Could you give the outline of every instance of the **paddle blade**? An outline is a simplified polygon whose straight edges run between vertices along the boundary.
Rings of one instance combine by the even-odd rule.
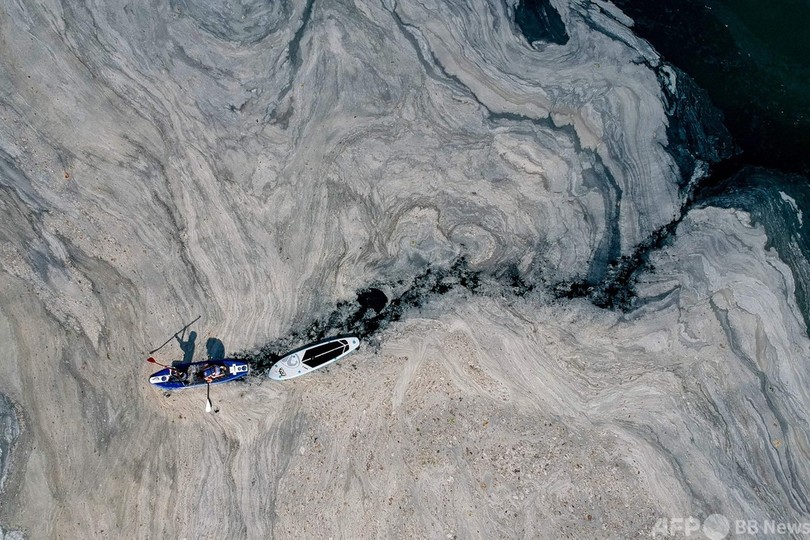
[[[208,399],[206,405],[206,412],[210,413],[211,411],[212,413],[212,404],[210,400],[211,399]]]
[[[206,412],[210,413],[212,410],[212,404],[210,398],[210,383],[207,383],[207,397],[206,408]]]
[[[158,363],[153,357],[149,357],[145,360],[150,363],[156,364]]]

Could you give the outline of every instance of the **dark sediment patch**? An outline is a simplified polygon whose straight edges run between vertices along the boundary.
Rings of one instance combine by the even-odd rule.
[[[361,307],[365,309],[371,309],[378,313],[388,304],[388,299],[384,292],[376,288],[368,288],[358,292],[357,300]]]
[[[652,253],[672,240],[678,225],[686,215],[688,210],[684,209],[678,218],[656,230],[635,248],[632,254],[621,257],[610,264],[604,277],[600,282],[582,281],[562,281],[553,285],[552,290],[558,298],[586,298],[598,307],[608,309],[631,310],[636,297],[635,282],[639,273],[650,270],[649,260]]]
[[[2,492],[9,469],[10,465],[11,450],[14,443],[20,434],[20,429],[14,406],[10,399],[0,393],[0,494]]]

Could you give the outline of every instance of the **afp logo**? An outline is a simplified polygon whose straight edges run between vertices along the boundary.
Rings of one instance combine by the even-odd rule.
[[[720,514],[711,514],[702,522],[693,516],[685,517],[662,518],[657,521],[651,531],[651,536],[654,538],[676,537],[681,538],[687,538],[691,537],[700,538],[707,538],[710,540],[721,540],[727,537],[730,531],[731,524],[727,518]]]

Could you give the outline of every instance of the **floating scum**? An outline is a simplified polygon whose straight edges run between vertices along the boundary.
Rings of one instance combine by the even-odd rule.
[[[724,515],[785,521],[808,513],[808,341],[795,293],[799,281],[772,248],[773,235],[738,207],[684,206],[710,160],[689,145],[713,146],[714,133],[703,129],[707,105],[634,29],[632,21],[610,2],[486,0],[223,2],[6,2],[0,16],[0,293],[0,425],[0,526],[37,538],[133,537],[246,538],[343,536],[352,538],[499,537],[506,531],[529,537],[645,536],[660,517]],[[140,336],[151,335],[149,312],[166,328],[177,311],[201,314],[262,384],[219,386],[206,370],[187,374],[232,404],[217,415],[194,415],[202,392],[161,398],[143,379],[143,364],[117,362],[145,351]],[[340,367],[286,385],[264,380],[275,362],[301,346],[353,335],[376,357],[355,370]]]

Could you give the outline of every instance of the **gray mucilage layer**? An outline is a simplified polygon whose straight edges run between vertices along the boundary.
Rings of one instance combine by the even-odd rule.
[[[188,17],[207,32],[221,40],[235,42],[241,45],[254,45],[262,40],[285,24],[292,13],[291,2],[283,0],[171,0],[169,4],[176,17]]]
[[[658,519],[721,514],[730,519],[806,519],[808,509],[810,388],[806,366],[810,345],[795,294],[802,275],[781,261],[771,223],[739,208],[689,207],[688,198],[710,161],[726,155],[715,120],[679,72],[666,69],[655,49],[633,34],[632,21],[604,0],[550,0],[537,3],[555,37],[530,43],[515,23],[516,0],[305,0],[275,1],[43,0],[4,3],[0,20],[0,393],[13,397],[21,427],[0,511],[0,520],[36,538],[137,537],[208,538],[496,538],[508,533],[521,537],[648,537]],[[151,354],[160,363],[245,353],[255,369],[247,380],[210,387],[213,412],[206,414],[206,391],[162,392],[148,382],[157,367],[145,358]],[[351,332],[363,337],[357,352],[308,376],[281,385],[262,376],[278,355],[321,337]],[[767,191],[788,225],[802,224],[804,200],[792,190]],[[4,434],[16,433],[12,416],[3,416]],[[172,334],[195,319],[180,342]]]

